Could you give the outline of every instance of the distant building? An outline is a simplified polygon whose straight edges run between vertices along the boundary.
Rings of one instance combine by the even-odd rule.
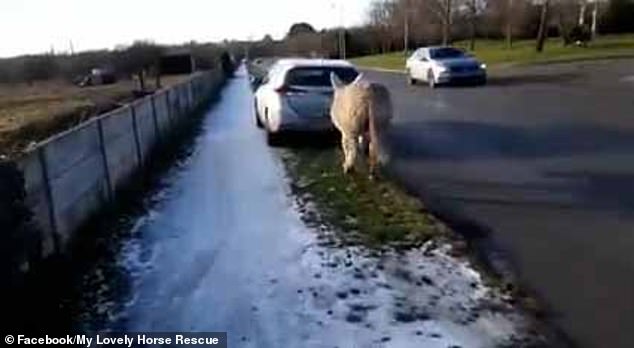
[[[93,68],[90,73],[90,74],[80,77],[76,83],[81,87],[92,86],[96,86],[110,84],[115,83],[117,79],[113,69],[109,68]]]
[[[159,63],[161,74],[165,75],[174,74],[190,74],[196,70],[195,62],[191,50],[188,48],[180,47],[182,48],[169,48],[161,55]]]

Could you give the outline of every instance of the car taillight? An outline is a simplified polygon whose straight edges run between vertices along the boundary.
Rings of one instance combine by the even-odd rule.
[[[283,85],[279,87],[274,90],[279,94],[288,95],[306,94],[306,91],[296,88],[291,87],[286,85]]]
[[[281,86],[275,89],[275,93],[276,92],[279,94],[287,94],[289,92],[290,88],[288,86],[284,85]]]

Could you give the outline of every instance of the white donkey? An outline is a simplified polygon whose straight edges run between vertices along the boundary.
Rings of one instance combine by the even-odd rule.
[[[376,173],[377,165],[383,165],[388,161],[385,143],[385,135],[392,116],[392,104],[390,94],[386,87],[380,84],[365,81],[361,74],[350,84],[346,85],[333,73],[331,73],[331,81],[334,88],[334,96],[331,108],[331,117],[334,124],[341,134],[342,147],[344,155],[343,170],[347,174],[355,165],[357,154],[357,142],[368,145],[369,168],[371,178]]]

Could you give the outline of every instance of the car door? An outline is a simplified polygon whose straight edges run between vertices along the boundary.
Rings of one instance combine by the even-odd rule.
[[[424,49],[421,53],[420,57],[419,58],[419,63],[417,73],[419,77],[417,78],[421,80],[427,81],[428,75],[428,71],[430,67],[431,61],[429,54],[429,49]]]
[[[255,95],[257,112],[262,122],[266,122],[265,117],[265,111],[268,107],[269,100],[271,92],[271,82],[273,77],[276,73],[277,67],[273,66],[265,76],[264,76],[260,85],[256,91]]]
[[[406,65],[407,70],[408,70],[411,77],[415,79],[419,77],[417,72],[418,68],[417,66],[419,62],[419,57],[421,53],[421,49],[417,49],[408,59]]]
[[[429,64],[428,54],[427,53],[428,49],[419,49],[415,54],[411,63],[411,73],[413,78],[420,80],[426,80],[427,76],[427,72]]]

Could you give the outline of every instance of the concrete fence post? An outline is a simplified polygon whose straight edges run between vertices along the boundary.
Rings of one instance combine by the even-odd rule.
[[[166,109],[168,122],[171,130],[174,125],[174,122],[172,112],[172,105],[170,101],[170,97],[171,89],[167,89],[165,93],[164,94]]]
[[[192,101],[192,83],[191,81],[187,81],[187,82],[185,90],[185,98],[187,98],[187,112],[191,112],[193,108]]]
[[[191,80],[187,83],[188,85],[188,93],[187,93],[189,101],[189,110],[190,112],[194,109],[195,105],[195,103],[193,93],[193,80]]]
[[[162,135],[160,129],[159,123],[158,121],[158,117],[155,104],[155,99],[154,95],[151,95],[150,98],[151,107],[152,111],[152,115],[154,124],[156,140],[160,143],[162,139]]]
[[[174,92],[174,107],[175,119],[179,122],[181,108],[180,101],[180,94],[176,88],[177,87],[175,87],[170,90]]]
[[[97,126],[99,143],[100,153],[102,158],[102,162],[106,184],[108,199],[111,203],[114,199],[114,193],[113,184],[111,178],[110,171],[108,163],[107,150],[104,135],[102,120],[100,117],[97,121]]]
[[[142,165],[143,161],[142,148],[141,150],[140,137],[138,127],[137,116],[135,111],[134,104],[133,104],[129,106],[131,114],[133,131],[135,143],[136,152],[137,156],[137,161],[139,165]]]
[[[42,179],[48,212],[49,222],[55,252],[61,252],[61,243],[58,232],[58,228],[55,205],[52,192],[51,184],[46,157],[46,146],[41,146],[36,150],[41,170]]]
[[[191,92],[191,96],[193,107],[194,109],[197,105],[197,101],[196,90],[195,91],[196,84],[195,82],[196,78],[195,78],[190,82],[191,86],[190,88]]]

